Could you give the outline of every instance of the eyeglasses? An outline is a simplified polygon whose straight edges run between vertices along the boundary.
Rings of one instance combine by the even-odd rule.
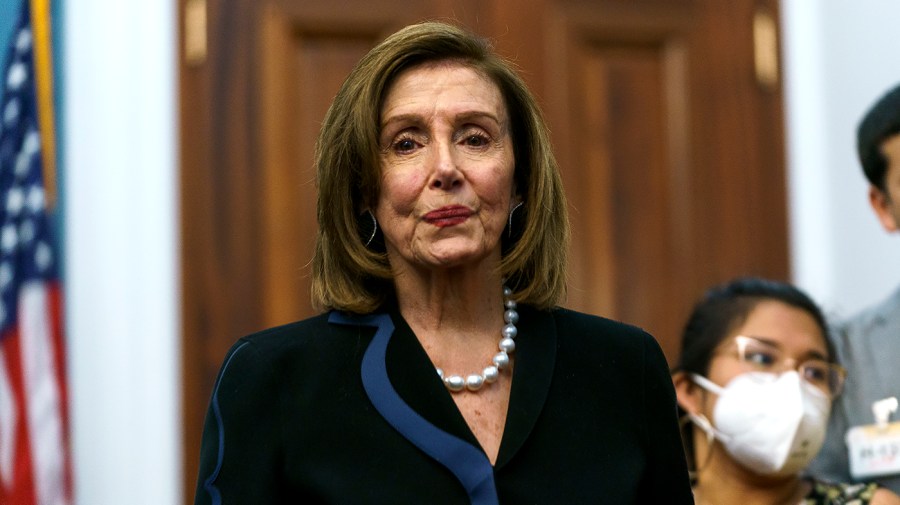
[[[840,366],[822,359],[811,358],[797,364],[797,360],[787,357],[782,349],[772,344],[750,336],[739,335],[734,337],[738,361],[754,371],[778,373],[788,370],[796,370],[805,381],[818,388],[833,398],[838,396],[842,390],[846,376],[846,370]]]

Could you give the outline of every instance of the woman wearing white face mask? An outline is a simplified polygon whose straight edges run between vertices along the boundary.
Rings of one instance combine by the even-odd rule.
[[[696,306],[683,332],[681,356],[673,375],[679,406],[683,411],[684,440],[689,464],[693,471],[696,504],[882,505],[900,504],[900,496],[871,484],[826,483],[803,477],[802,471],[822,446],[832,399],[840,393],[846,373],[834,361],[834,353],[826,338],[827,326],[820,310],[808,296],[789,284],[745,277],[710,290]]]

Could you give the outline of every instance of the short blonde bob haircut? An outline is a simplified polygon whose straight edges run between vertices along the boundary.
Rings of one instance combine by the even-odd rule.
[[[556,305],[565,294],[568,243],[570,233],[563,187],[545,122],[536,101],[510,63],[495,54],[489,42],[453,25],[436,22],[426,22],[404,27],[376,46],[359,61],[339,90],[324,119],[315,148],[318,193],[317,204],[318,229],[312,266],[312,303],[319,309],[335,309],[358,313],[371,312],[394,294],[391,267],[383,248],[367,247],[360,223],[371,222],[366,210],[375,206],[378,198],[380,177],[379,152],[380,114],[386,90],[401,72],[422,64],[446,61],[461,63],[487,77],[497,85],[505,100],[510,121],[515,160],[514,181],[524,205],[515,211],[514,232],[504,231],[500,272],[514,292],[517,301],[543,309]]]

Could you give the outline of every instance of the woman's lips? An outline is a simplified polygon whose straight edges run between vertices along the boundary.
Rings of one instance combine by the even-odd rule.
[[[432,211],[424,215],[424,220],[430,224],[439,227],[444,227],[456,225],[466,221],[472,215],[472,211],[468,208],[464,206],[447,206]]]

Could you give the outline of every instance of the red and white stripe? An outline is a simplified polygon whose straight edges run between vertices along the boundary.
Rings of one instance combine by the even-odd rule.
[[[0,504],[19,505],[67,505],[71,503],[72,478],[69,445],[67,398],[60,289],[56,283],[30,282],[21,286],[18,301],[17,325],[0,338]]]

